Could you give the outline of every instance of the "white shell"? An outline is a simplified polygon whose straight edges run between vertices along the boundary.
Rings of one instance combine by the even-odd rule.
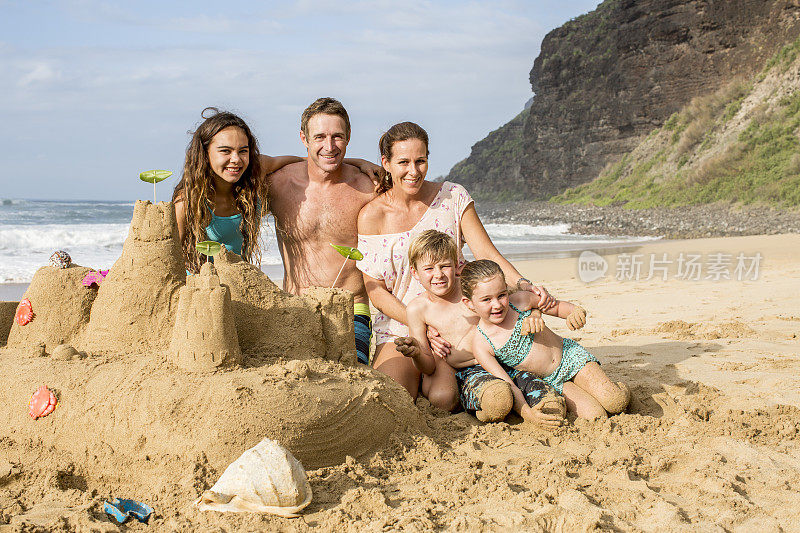
[[[213,510],[225,512],[251,512],[268,513],[288,517],[294,517],[311,502],[312,492],[302,465],[290,452],[271,439],[264,439],[254,447],[246,451],[235,461],[227,467],[215,485],[209,490],[205,491],[196,504],[200,510]]]

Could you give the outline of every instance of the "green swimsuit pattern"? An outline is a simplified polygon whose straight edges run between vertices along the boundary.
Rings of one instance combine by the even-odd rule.
[[[531,314],[532,310],[522,312],[512,304],[509,305],[519,314],[510,339],[498,350],[483,330],[478,325],[477,330],[483,335],[494,351],[496,358],[513,379],[512,372],[521,372],[513,368],[522,363],[527,356],[533,343],[534,333],[524,336],[520,334],[522,320]],[[563,394],[563,384],[572,379],[588,362],[599,362],[597,358],[582,346],[572,339],[564,338],[562,344],[562,350],[561,361],[558,368],[548,376],[541,378],[544,382],[552,386],[559,394]]]

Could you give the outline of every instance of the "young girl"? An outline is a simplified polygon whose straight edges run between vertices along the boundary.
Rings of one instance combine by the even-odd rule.
[[[480,317],[473,340],[473,353],[479,364],[489,372],[511,384],[514,395],[514,408],[525,420],[533,416],[518,386],[514,385],[513,378],[518,372],[529,372],[538,376],[564,395],[568,410],[581,418],[595,419],[622,412],[630,400],[630,391],[624,383],[613,384],[601,369],[596,358],[573,340],[561,338],[544,325],[540,318],[534,333],[524,336],[520,334],[521,321],[535,311],[536,296],[523,290],[509,295],[503,272],[497,264],[489,260],[479,260],[466,264],[461,273],[463,303]],[[544,312],[565,319],[571,331],[585,326],[585,310],[568,302],[559,301]]]
[[[261,256],[258,239],[262,218],[268,214],[267,189],[266,176],[288,164],[303,161],[302,157],[290,156],[271,157],[259,154],[257,141],[245,122],[234,114],[207,107],[202,114],[204,120],[195,131],[187,149],[182,178],[175,188],[173,196],[179,233],[188,272],[199,272],[201,259],[195,247],[198,242],[213,240],[225,245],[227,249],[241,255],[244,260],[259,265]],[[344,160],[371,176],[378,167],[363,160]]]

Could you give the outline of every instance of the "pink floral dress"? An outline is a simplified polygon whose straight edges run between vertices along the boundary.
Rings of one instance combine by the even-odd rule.
[[[456,183],[444,182],[430,206],[413,228],[405,232],[379,235],[358,235],[358,248],[365,257],[355,264],[360,270],[374,279],[383,281],[388,291],[405,304],[424,292],[422,286],[412,276],[408,259],[408,249],[414,238],[425,230],[434,229],[448,234],[453,237],[457,245],[459,266],[465,263],[461,249],[464,243],[460,226],[461,217],[473,200],[464,187]],[[408,336],[408,327],[378,311],[373,318],[373,329],[377,345],[393,340],[395,336]]]

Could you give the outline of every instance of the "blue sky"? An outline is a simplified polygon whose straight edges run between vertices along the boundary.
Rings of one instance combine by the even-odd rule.
[[[545,34],[567,20],[596,8],[599,0],[395,1],[385,0],[265,2],[215,1],[172,2],[166,1],[107,2],[99,0],[49,1],[0,1],[0,138],[3,148],[0,198],[85,199],[131,200],[149,197],[148,186],[136,179],[140,170],[162,167],[180,173],[189,132],[199,123],[201,109],[212,105],[239,113],[255,131],[263,154],[304,154],[298,135],[301,110],[319,96],[334,96],[346,105],[354,128],[347,155],[377,161],[377,141],[381,133],[398,121],[413,120],[427,129],[431,138],[430,177],[446,174],[455,163],[467,156],[473,144],[517,114],[532,94],[527,76]],[[176,181],[172,178],[159,187],[159,199],[166,199]]]

